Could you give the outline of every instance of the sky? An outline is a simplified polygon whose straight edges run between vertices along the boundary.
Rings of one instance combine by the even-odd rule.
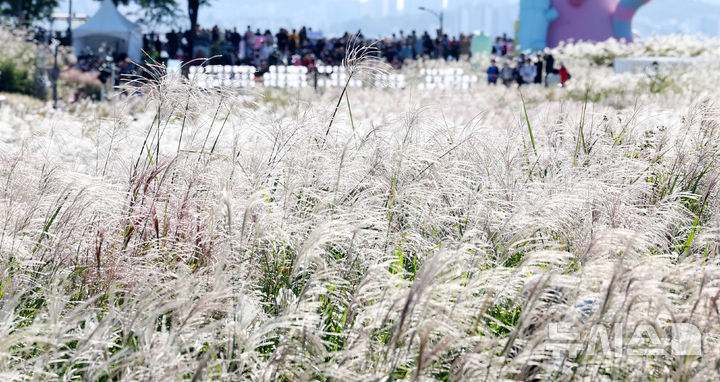
[[[250,24],[254,28],[275,30],[284,25],[291,28],[307,25],[328,35],[336,35],[348,30],[362,29],[365,35],[373,37],[385,36],[399,31],[434,29],[438,24],[437,18],[429,13],[418,10],[420,6],[436,10],[445,9],[445,30],[452,34],[478,32],[482,31],[492,35],[511,32],[517,16],[518,0],[273,0],[211,0],[211,6],[200,10],[200,24],[207,26],[218,25],[224,28],[236,27],[242,31]],[[700,33],[713,37],[720,37],[720,0],[653,0],[638,12],[634,27],[639,34]],[[91,15],[98,9],[99,2],[92,0],[73,0],[73,11]],[[167,30],[174,28],[187,28],[187,18],[183,17],[174,25],[165,25],[157,28]],[[136,9],[124,7],[120,10],[132,20],[137,17],[132,15]],[[67,13],[67,0],[61,0],[58,12]],[[66,28],[60,23],[56,23],[56,29]],[[677,7],[681,1],[683,6]]]

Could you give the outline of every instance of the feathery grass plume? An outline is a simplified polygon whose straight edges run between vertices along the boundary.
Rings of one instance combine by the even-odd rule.
[[[389,64],[384,61],[379,50],[378,45],[380,41],[376,40],[368,43],[359,39],[359,33],[351,37],[346,44],[345,57],[342,63],[349,78],[359,78],[366,81],[371,80],[373,84],[375,80],[384,78],[391,70]]]
[[[379,80],[385,80],[390,70],[390,65],[383,61],[378,45],[379,41],[374,41],[369,44],[359,39],[360,34],[355,34],[348,40],[345,50],[345,57],[342,63],[346,71],[347,79],[340,96],[335,107],[323,139],[323,146],[326,141],[343,98],[347,100],[348,110],[352,118],[352,113],[348,94],[347,90],[352,80],[358,78],[363,82],[374,84]]]
[[[679,87],[660,95],[640,91],[641,75],[611,75],[611,69],[590,63],[595,54],[625,47],[609,43],[565,47],[574,76],[565,89],[523,88],[539,158],[527,162],[528,131],[517,111],[524,101],[516,91],[479,84],[474,89],[377,89],[370,87],[353,89],[352,122],[332,125],[336,144],[318,145],[317,140],[327,129],[326,107],[339,101],[332,92],[266,90],[265,96],[201,87],[191,79],[163,77],[135,82],[130,96],[58,110],[11,95],[0,110],[0,380],[287,380],[291,381],[442,380],[715,380],[720,356],[717,301],[720,288],[718,197],[718,83],[720,71],[677,71]],[[699,328],[702,354],[671,354],[677,323]],[[669,38],[668,52],[715,45]],[[473,62],[425,62],[423,68],[449,67],[471,71]],[[408,63],[402,73],[418,81],[420,63]],[[582,123],[585,149],[578,149],[578,127]],[[650,332],[670,345],[655,348]]]

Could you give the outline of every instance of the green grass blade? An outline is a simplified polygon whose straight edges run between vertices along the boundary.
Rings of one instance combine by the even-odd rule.
[[[521,100],[522,103],[525,120],[528,128],[531,145],[533,149],[533,151],[536,157],[538,156],[533,133],[530,121],[528,115],[525,101],[522,92],[520,92]]]

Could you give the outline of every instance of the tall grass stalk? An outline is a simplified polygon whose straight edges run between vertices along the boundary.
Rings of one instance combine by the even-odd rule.
[[[564,47],[574,76],[564,89],[523,87],[523,92],[481,84],[468,90],[345,88],[343,94],[267,90],[264,98],[227,89],[202,89],[192,82],[150,73],[122,98],[108,103],[86,103],[57,111],[11,97],[0,111],[0,380],[250,380],[254,381],[483,380],[716,380],[720,351],[716,299],[720,285],[718,196],[720,129],[715,73],[684,72],[664,94],[638,94],[638,76],[612,76],[608,68],[589,65],[595,56],[622,49],[610,43]],[[652,350],[649,341],[631,341],[637,328],[651,328],[665,340],[671,340],[672,323],[691,324],[701,330],[702,354],[628,356],[628,343],[640,350]],[[355,45],[345,68],[354,80],[379,72],[366,50]],[[470,70],[470,64],[425,62],[405,65],[407,78],[445,65]],[[605,352],[598,337],[598,326],[627,346]],[[342,108],[343,96],[351,119],[347,124],[327,113],[328,107]],[[667,49],[682,51],[697,44],[690,40]],[[557,339],[555,325],[572,340]],[[524,123],[515,123],[521,103]]]

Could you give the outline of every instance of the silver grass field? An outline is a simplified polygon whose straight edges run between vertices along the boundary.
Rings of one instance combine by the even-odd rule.
[[[80,103],[62,111],[16,96],[0,107],[0,381],[237,381],[444,381],[553,380],[707,381],[720,378],[720,196],[718,186],[720,174],[720,69],[713,65],[674,69],[658,74],[613,74],[606,61],[614,56],[650,54],[661,48],[667,55],[720,57],[719,41],[669,37],[646,41],[643,49],[613,43],[572,45],[558,50],[574,77],[563,89],[491,87],[482,82],[472,90],[397,90],[372,87],[325,90],[209,90],[165,76],[143,82],[107,103]],[[362,50],[346,63],[354,76],[378,76],[385,69]],[[679,327],[693,328],[700,337],[687,353],[676,351]],[[482,76],[487,60],[453,65]],[[440,67],[429,61],[405,68],[409,77],[421,67]]]

